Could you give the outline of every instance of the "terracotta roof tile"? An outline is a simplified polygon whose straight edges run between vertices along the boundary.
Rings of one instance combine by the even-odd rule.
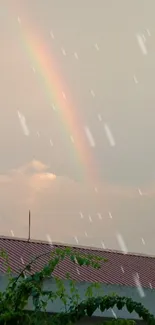
[[[130,286],[136,286],[133,275],[138,274],[140,283],[143,287],[150,288],[150,287],[155,288],[155,258],[151,256],[132,254],[125,254],[115,251],[94,249],[85,247],[86,248],[75,246],[72,248],[79,252],[87,254],[91,253],[97,256],[108,258],[108,262],[102,262],[102,266],[98,271],[90,267],[83,266],[81,267],[72,262],[67,258],[59,264],[59,268],[57,268],[53,274],[65,279],[66,272],[69,272],[73,279],[80,282],[86,281],[89,282],[99,282],[107,284],[114,284]],[[26,264],[31,261],[33,257],[47,252],[49,255],[41,257],[33,267],[33,271],[38,271],[48,262],[49,258],[50,252],[57,247],[62,248],[66,245],[58,244],[53,244],[53,248],[51,248],[48,242],[32,241],[29,242],[23,239],[10,238],[6,237],[0,237],[0,250],[3,249],[7,252],[11,268],[14,273],[18,273],[23,267],[23,262]],[[2,259],[0,259],[0,272],[5,274],[5,268],[2,263]]]

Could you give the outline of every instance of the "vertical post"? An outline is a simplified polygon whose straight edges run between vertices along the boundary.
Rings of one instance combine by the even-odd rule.
[[[31,224],[31,213],[29,209],[29,229],[28,238],[28,242],[30,240],[30,236]]]

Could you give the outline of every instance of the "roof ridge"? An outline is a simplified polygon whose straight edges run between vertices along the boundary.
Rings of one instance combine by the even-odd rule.
[[[64,246],[64,247],[68,246],[74,248],[89,250],[95,251],[98,252],[102,251],[103,252],[119,254],[121,255],[134,256],[145,258],[155,258],[155,255],[142,254],[142,253],[131,252],[125,253],[122,251],[117,250],[113,249],[106,249],[96,247],[80,245],[73,244],[61,242],[53,242],[51,243],[55,246]],[[15,237],[0,235],[0,239],[23,242],[40,244],[45,245],[49,245],[49,242],[45,240],[33,239],[28,240],[27,238]]]

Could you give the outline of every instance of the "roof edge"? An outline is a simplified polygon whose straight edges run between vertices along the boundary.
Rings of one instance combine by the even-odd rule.
[[[135,256],[147,258],[155,258],[155,255],[151,255],[133,252],[123,253],[125,252],[113,249],[106,249],[90,246],[78,245],[69,243],[59,242],[53,242],[52,240],[52,244],[56,246],[72,247],[75,248],[83,249],[95,251],[99,251],[113,253],[118,254],[131,256]],[[14,237],[10,236],[0,235],[0,239],[4,239],[9,240],[26,242],[40,244],[49,245],[49,241],[36,239],[31,239],[19,237]]]

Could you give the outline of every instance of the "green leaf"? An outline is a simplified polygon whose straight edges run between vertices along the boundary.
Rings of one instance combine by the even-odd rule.
[[[126,307],[129,313],[132,313],[133,312],[135,308],[135,304],[132,300],[128,300],[126,304]]]
[[[66,274],[66,279],[70,280],[70,275],[68,271]]]
[[[90,318],[92,316],[96,309],[96,304],[92,303],[90,303],[87,307],[87,314]]]
[[[104,300],[100,302],[100,308],[101,312],[104,312],[106,308]]]
[[[116,305],[118,309],[118,310],[122,310],[123,306],[124,308],[124,303],[122,299],[120,298],[118,298],[117,301]]]

